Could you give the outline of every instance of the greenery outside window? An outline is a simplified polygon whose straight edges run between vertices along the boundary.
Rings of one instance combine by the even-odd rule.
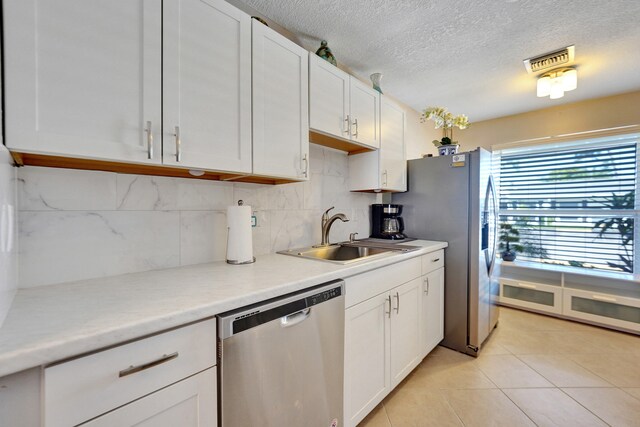
[[[640,224],[638,168],[640,161],[640,139],[638,133],[555,145],[506,149],[499,152],[500,220],[518,228],[523,251],[517,256],[520,260],[598,270],[631,273],[640,273],[638,240]]]

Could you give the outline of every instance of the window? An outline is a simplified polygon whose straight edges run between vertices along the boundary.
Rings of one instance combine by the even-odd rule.
[[[640,219],[638,207],[638,190],[639,136],[635,134],[563,144],[552,147],[537,146],[499,151],[500,222],[512,224],[519,232],[522,251],[517,258],[526,261],[555,264],[599,270],[633,273],[638,271],[638,231],[635,226]]]

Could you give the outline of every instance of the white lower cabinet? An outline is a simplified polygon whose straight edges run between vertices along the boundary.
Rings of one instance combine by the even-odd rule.
[[[391,380],[392,388],[396,386],[420,363],[420,339],[419,332],[421,324],[420,320],[420,301],[421,281],[419,277],[409,282],[396,288],[391,291],[392,311],[390,318],[390,344]]]
[[[422,319],[420,323],[420,350],[421,358],[425,356],[435,348],[444,337],[444,287],[445,269],[442,267],[423,276],[422,281],[421,309],[420,314]]]
[[[345,414],[344,421],[346,426],[354,426],[366,416],[391,390],[390,365],[390,338],[389,301],[390,295],[386,293],[370,299],[347,309],[345,315]]]
[[[418,257],[346,279],[345,348],[345,380],[344,384],[345,406],[344,422],[346,426],[355,426],[372,410],[419,364],[422,359],[441,339],[443,320],[443,308],[444,268],[440,268],[428,274],[432,283],[426,303],[423,296],[424,288],[422,273],[423,260]],[[430,349],[426,350],[427,346],[434,344]],[[426,256],[441,253],[435,252]]]
[[[347,426],[355,426],[396,386],[416,367],[421,359],[419,349],[419,295],[421,282],[419,278],[347,309],[345,319],[345,409],[346,413],[345,422]]]
[[[548,284],[543,284],[535,282],[500,278],[500,294],[499,299],[502,304],[515,306],[533,310],[555,314],[562,314],[562,287]]]
[[[119,426],[138,425],[143,421],[155,425],[216,426],[215,396],[216,378],[211,368],[216,365],[216,319],[210,319],[65,362],[45,367],[43,378],[43,393],[44,427],[79,425],[93,419],[99,425],[115,425]],[[185,422],[175,423],[171,421],[184,415]]]
[[[217,425],[217,408],[216,375],[215,368],[211,368],[142,398],[81,425],[93,427],[110,427],[114,426],[127,427],[131,426],[144,427],[211,427]]]
[[[564,288],[563,293],[563,309],[562,313],[566,316],[575,318],[586,321],[615,327],[635,332],[640,332],[640,299],[636,298],[625,297],[599,292],[569,288]]]

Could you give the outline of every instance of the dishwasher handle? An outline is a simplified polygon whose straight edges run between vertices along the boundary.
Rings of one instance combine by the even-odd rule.
[[[293,326],[302,322],[310,316],[311,312],[311,308],[306,308],[304,309],[289,315],[283,316],[280,320],[281,327],[285,328]]]

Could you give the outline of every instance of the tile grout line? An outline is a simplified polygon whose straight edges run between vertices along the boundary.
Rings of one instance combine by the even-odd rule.
[[[527,356],[525,355],[515,355],[514,353],[514,357],[515,357],[526,366],[539,375],[547,381],[555,388],[560,388],[553,381],[545,376],[540,372],[530,365],[524,360],[519,357],[522,356]],[[533,388],[549,388],[547,387],[530,387]]]
[[[567,356],[564,356],[573,362],[593,375],[599,378],[606,383],[611,385],[611,387],[599,387],[602,388],[619,388],[619,386],[604,378],[600,375],[596,373],[578,361],[574,360],[574,359]],[[572,387],[575,388],[582,388],[580,387]],[[566,387],[569,388],[573,388],[571,387]]]
[[[393,425],[388,414],[388,413],[386,409],[386,405],[385,407],[384,402],[381,402],[382,408],[384,412],[386,418],[390,427],[393,427]]]
[[[508,394],[504,392],[502,388],[499,388],[500,392],[510,401],[512,402],[517,409],[525,415],[525,417],[531,421],[534,426],[538,426],[538,425],[529,415],[524,409],[519,406],[516,402],[512,400]]]
[[[631,388],[639,388],[637,387],[616,387],[635,399],[640,401],[640,397],[634,395],[628,392],[626,389]]]
[[[446,395],[442,393],[442,389],[437,389],[436,392],[443,398],[447,405],[452,411],[460,422],[462,426],[466,426],[466,425],[451,403],[450,402]]]
[[[611,425],[587,407],[567,393],[565,391],[563,388],[558,387],[559,390],[580,406],[590,413],[595,417],[603,422],[603,423],[608,426],[612,426]],[[564,387],[567,388],[582,388],[580,387]],[[585,388],[593,388],[591,387],[582,387]]]

